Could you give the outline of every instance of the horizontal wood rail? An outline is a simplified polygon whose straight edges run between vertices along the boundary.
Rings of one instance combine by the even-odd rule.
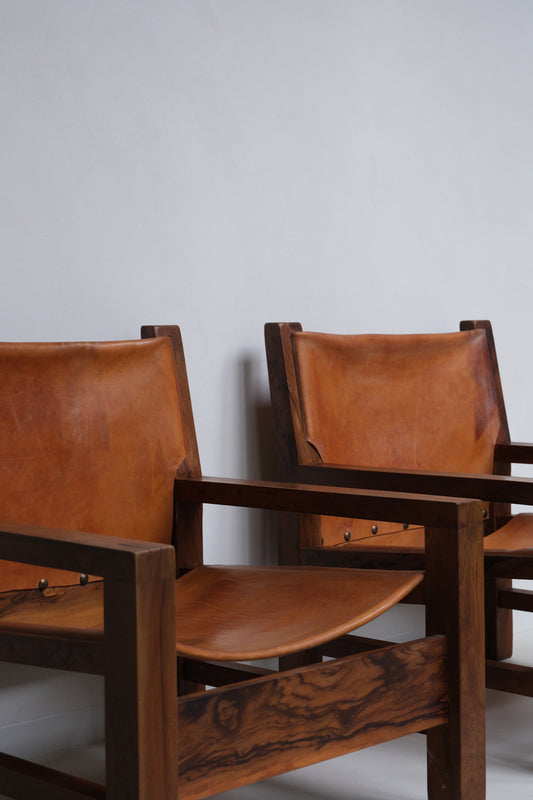
[[[490,660],[486,660],[486,687],[492,689],[503,691],[524,696],[533,697],[533,667],[506,662],[501,662]]]
[[[103,786],[78,778],[63,773],[44,766],[2,753],[0,757],[0,794],[5,794],[18,800],[35,800],[41,797],[54,797],[54,800],[105,800],[106,794]]]
[[[508,590],[502,590],[498,592],[498,604],[500,607],[517,610],[533,612],[533,591],[522,589],[510,589]]]
[[[198,800],[217,792],[285,772],[372,744],[384,742],[401,735],[444,724],[448,716],[445,637],[436,636],[338,660],[284,672],[277,676],[252,680],[245,687],[233,686],[179,698],[178,715],[180,731],[180,800]]]
[[[298,484],[203,477],[197,478],[180,478],[176,478],[176,500],[183,503],[206,503],[273,510],[327,514],[331,516],[355,517],[393,521],[400,519],[408,519],[415,524],[442,527],[463,527],[460,510],[475,501],[462,498],[423,495],[395,492]],[[479,505],[480,520],[482,511]]]
[[[0,550],[3,559],[78,572],[116,580],[133,580],[140,562],[149,560],[151,556],[166,550],[170,553],[173,549],[170,545],[85,533],[0,521]],[[137,575],[136,580],[142,580],[142,575]]]
[[[429,472],[394,469],[383,470],[379,468],[360,466],[349,467],[331,464],[303,465],[298,467],[298,479],[308,484],[316,484],[327,486],[343,487],[413,493],[424,495],[429,494],[436,496],[474,498],[485,501],[504,502],[533,505],[533,478],[478,474]],[[381,515],[380,519],[389,519]],[[413,518],[411,522],[419,522]]]
[[[518,463],[529,464],[533,463],[533,444],[529,443],[515,442],[495,444],[495,461],[507,463]]]
[[[182,679],[210,686],[221,686],[263,676],[275,674],[276,670],[237,663],[219,662],[212,661],[208,662],[203,662],[192,659],[184,658],[180,660],[182,665]]]
[[[522,550],[518,551],[511,551],[500,554],[495,554],[485,553],[484,560],[486,577],[497,578],[504,578],[529,580],[533,580],[533,560],[530,554],[530,550]]]
[[[78,639],[74,636],[57,636],[41,635],[34,633],[24,633],[20,631],[0,631],[0,661],[38,666],[55,669],[60,669],[91,674],[105,674],[105,657],[103,633],[96,632],[92,638]]]
[[[300,563],[307,566],[363,568],[378,569],[388,569],[423,570],[425,563],[425,555],[419,551],[415,552],[389,552],[385,550],[367,549],[358,546],[351,548],[337,548],[333,547],[301,548],[300,553]],[[423,603],[423,597],[415,590],[416,598],[410,596],[403,601]]]
[[[322,655],[333,658],[339,658],[358,653],[363,653],[372,650],[394,645],[394,642],[369,638],[351,634],[348,634],[323,645],[317,649]]]

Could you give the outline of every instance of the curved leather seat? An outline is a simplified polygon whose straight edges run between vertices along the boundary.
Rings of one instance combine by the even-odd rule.
[[[371,620],[398,602],[423,580],[422,572],[376,571],[304,567],[288,567],[202,566],[179,579],[177,589],[177,649],[180,654],[203,659],[230,660],[252,660],[284,655],[310,648],[331,640]],[[288,606],[292,614],[287,615]]]
[[[291,568],[203,566],[191,571],[176,582],[176,645],[178,654],[209,660],[250,660],[280,656],[313,647],[338,637],[375,618],[402,599],[423,580],[422,572],[374,571],[304,567]],[[0,631],[29,629],[44,635],[66,629],[80,637],[103,636],[103,583],[95,582],[83,587],[58,587],[42,593],[38,590],[28,592],[24,601],[10,602],[7,594],[0,599]]]

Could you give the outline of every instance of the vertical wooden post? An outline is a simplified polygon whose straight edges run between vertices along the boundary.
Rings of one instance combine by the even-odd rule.
[[[298,396],[298,387],[291,341],[292,333],[302,331],[301,323],[266,323],[264,330],[267,362],[275,436],[279,476],[282,481],[299,482],[298,468],[301,463],[321,463],[321,459],[317,452],[307,442]],[[278,555],[279,563],[283,565],[295,565],[300,563],[300,549],[305,546],[319,547],[321,526],[319,517],[303,514],[299,515],[280,513]]]
[[[498,607],[498,599],[500,591],[512,588],[512,579],[502,578],[496,578],[485,576],[485,591],[486,659],[503,660],[511,657],[513,650],[513,613],[512,609]]]
[[[175,565],[173,549],[169,547],[132,554],[131,579],[104,579],[104,609],[106,678],[105,691],[106,717],[106,799],[111,800],[174,800],[177,796],[177,706],[175,628]]]
[[[500,591],[512,587],[512,580],[486,577],[485,586],[486,659],[503,660],[511,657],[513,649],[513,610],[498,607],[498,595]],[[491,322],[487,320],[463,320],[460,324],[460,331],[475,330],[484,330],[486,337],[500,419],[500,427],[497,444],[510,443],[510,434],[493,332]],[[507,503],[491,503],[490,524],[489,532],[504,524],[499,520],[507,518],[511,515],[511,505]],[[495,460],[494,475],[511,476],[511,462]]]
[[[457,504],[457,530],[432,527],[426,530],[426,626],[428,635],[441,633],[448,637],[449,717],[447,725],[433,729],[428,734],[428,797],[432,800],[485,800],[485,748],[484,627],[482,524],[481,503],[472,501],[464,501]]]

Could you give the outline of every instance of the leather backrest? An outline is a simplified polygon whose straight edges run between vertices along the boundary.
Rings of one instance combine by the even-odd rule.
[[[422,335],[337,335],[296,331],[292,336],[300,400],[306,438],[325,463],[434,471],[492,473],[494,446],[500,430],[500,417],[484,330],[466,332]]]
[[[170,543],[173,529],[173,491],[175,472],[187,454],[179,409],[174,361],[169,338],[140,341],[103,343],[27,344],[0,344],[0,520],[19,522],[109,535]],[[46,577],[51,585],[78,582],[76,575],[0,561],[0,591],[36,587],[40,578]]]

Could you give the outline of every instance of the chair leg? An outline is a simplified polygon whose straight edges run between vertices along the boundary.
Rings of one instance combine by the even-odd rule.
[[[512,657],[513,645],[513,622],[512,609],[498,607],[498,596],[500,591],[512,588],[512,579],[493,578],[485,576],[485,592],[486,658],[493,660],[504,660]]]
[[[426,622],[428,634],[445,633],[448,639],[448,676],[449,712],[447,724],[430,730],[427,738],[428,774],[428,797],[432,800],[485,800],[485,683],[483,649],[484,644],[483,565],[481,521],[476,519],[480,511],[473,505],[463,510],[458,521],[457,531],[430,528],[426,533]]]
[[[136,564],[134,581],[111,581],[106,579],[104,583],[104,623],[106,642],[105,701],[106,709],[106,800],[176,800],[178,780],[176,657],[175,650],[175,570],[173,556],[166,561],[168,549],[156,556]]]
[[[296,669],[320,662],[322,658],[320,654],[313,650],[308,650],[281,657],[278,660],[280,672]]]
[[[295,565],[299,563],[299,536],[298,521],[294,514],[291,513],[279,512],[278,520],[278,560],[280,565]]]

